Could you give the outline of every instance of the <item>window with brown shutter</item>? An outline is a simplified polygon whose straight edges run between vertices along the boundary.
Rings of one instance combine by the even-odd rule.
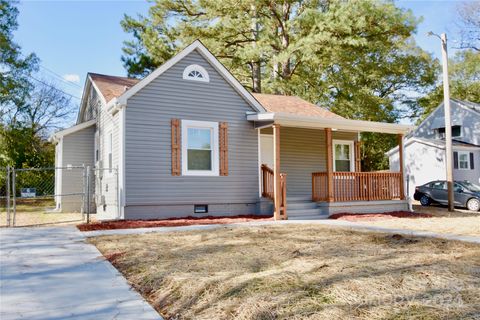
[[[181,176],[181,136],[180,119],[171,119],[171,156],[172,176]]]
[[[219,161],[220,165],[219,172],[220,176],[228,176],[228,125],[226,122],[222,122],[220,123],[219,124],[219,154],[220,158]]]

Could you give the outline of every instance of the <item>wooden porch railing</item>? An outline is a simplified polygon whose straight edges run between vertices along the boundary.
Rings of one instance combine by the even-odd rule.
[[[402,176],[400,172],[333,172],[333,194],[335,202],[362,201],[401,199],[402,187]],[[312,201],[327,201],[328,197],[328,178],[326,172],[316,172],[312,174]]]
[[[261,166],[262,184],[262,196],[270,199],[274,201],[274,174],[273,170],[263,163]],[[280,214],[283,220],[287,218],[287,210],[286,187],[286,173],[280,173],[280,188],[281,192],[280,197],[281,197],[280,202]]]

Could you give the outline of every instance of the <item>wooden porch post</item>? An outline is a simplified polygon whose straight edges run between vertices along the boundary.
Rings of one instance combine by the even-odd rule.
[[[280,181],[280,126],[277,124],[273,124],[273,132],[274,164],[274,169],[273,167],[274,175],[274,220],[281,220],[281,201],[282,193]]]
[[[326,144],[326,157],[327,163],[326,161],[327,167],[327,202],[332,202],[334,201],[333,178],[333,160],[332,133],[332,129],[330,128],[325,128]]]
[[[354,147],[355,165],[355,172],[361,172],[361,141],[355,141],[354,143]]]
[[[404,157],[403,153],[404,149],[403,142],[403,135],[399,133],[398,137],[399,155],[399,162],[400,180],[401,178],[400,185],[400,198],[401,200],[405,200],[405,189],[404,183],[405,185],[404,178]]]

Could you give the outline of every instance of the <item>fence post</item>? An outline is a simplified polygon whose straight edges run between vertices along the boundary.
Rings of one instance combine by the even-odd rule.
[[[11,170],[10,166],[7,166],[6,181],[6,188],[7,186],[6,193],[6,201],[7,219],[7,227],[10,227],[11,220],[10,203],[10,180],[11,176],[10,171]]]
[[[86,194],[87,200],[87,206],[86,210],[87,216],[87,225],[90,221],[91,199],[90,192],[91,174],[91,167],[89,166],[87,166],[86,179],[86,188],[87,196]]]
[[[83,167],[82,176],[82,204],[81,208],[82,220],[84,219],[86,202],[86,168],[84,163],[82,166]]]
[[[13,203],[13,222],[12,226],[15,227],[16,221],[16,170],[14,167],[12,170],[12,185]]]

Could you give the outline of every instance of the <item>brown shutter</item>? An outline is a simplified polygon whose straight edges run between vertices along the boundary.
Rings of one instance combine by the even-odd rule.
[[[474,162],[474,153],[470,152],[470,169],[473,170],[475,169]]]
[[[220,176],[228,176],[228,125],[226,122],[222,122],[220,123],[219,124],[219,159],[220,165],[219,172]]]
[[[177,176],[181,175],[181,136],[180,119],[171,119],[171,157],[172,175]]]
[[[453,152],[454,160],[454,169],[458,169],[458,152]]]

